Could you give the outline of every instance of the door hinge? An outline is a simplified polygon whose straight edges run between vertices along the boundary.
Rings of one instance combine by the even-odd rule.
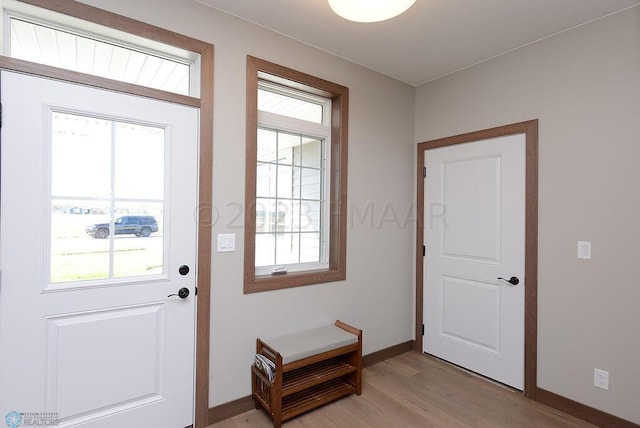
[[[195,287],[195,295],[199,294],[198,293],[198,289],[199,288]]]
[[[423,257],[427,256],[426,255],[426,246],[423,245]]]
[[[425,331],[425,327],[423,323],[422,325],[422,336],[424,336]]]
[[[423,167],[423,178],[426,178],[426,167]]]
[[[2,126],[2,105],[0,102],[0,129]]]

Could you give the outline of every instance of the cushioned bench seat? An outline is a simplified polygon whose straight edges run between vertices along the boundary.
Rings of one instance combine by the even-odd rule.
[[[330,325],[267,340],[263,342],[279,352],[282,357],[283,364],[286,364],[328,351],[350,345],[358,342],[358,337],[334,325]]]
[[[337,320],[335,325],[327,326],[265,340],[258,338],[256,342],[256,360],[251,369],[252,383],[252,395],[258,408],[263,407],[273,420],[275,428],[281,428],[282,422],[318,407],[353,393],[360,395],[362,386],[362,331]]]

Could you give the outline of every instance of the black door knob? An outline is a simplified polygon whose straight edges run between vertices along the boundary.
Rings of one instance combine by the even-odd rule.
[[[184,287],[180,289],[177,294],[171,294],[166,297],[178,296],[182,299],[184,299],[188,297],[190,293],[189,289],[185,287]]]
[[[190,270],[189,266],[185,265],[181,265],[178,270],[180,275],[184,276],[188,274]]]
[[[498,279],[503,280],[511,284],[512,285],[517,285],[519,284],[519,280],[517,277],[513,276],[508,280],[507,279],[502,277],[498,277]]]

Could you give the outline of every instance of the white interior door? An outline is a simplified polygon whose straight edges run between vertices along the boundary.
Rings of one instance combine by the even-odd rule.
[[[3,115],[1,134],[0,307],[0,415],[28,425],[31,417],[58,421],[58,426],[107,427],[156,427],[181,428],[193,424],[196,236],[198,109],[9,72],[0,75]],[[183,287],[190,295],[167,297]]]
[[[524,385],[524,274],[525,222],[525,134],[520,134],[428,150],[425,154],[426,175],[425,182],[425,207],[424,240],[426,248],[424,263],[424,352],[431,354],[521,390]],[[516,286],[508,282],[513,276],[519,280]]]

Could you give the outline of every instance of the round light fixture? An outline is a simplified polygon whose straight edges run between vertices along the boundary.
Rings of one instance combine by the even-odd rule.
[[[348,20],[359,22],[377,22],[386,20],[394,17],[404,12],[414,4],[415,0],[327,0],[330,6],[336,14]]]

